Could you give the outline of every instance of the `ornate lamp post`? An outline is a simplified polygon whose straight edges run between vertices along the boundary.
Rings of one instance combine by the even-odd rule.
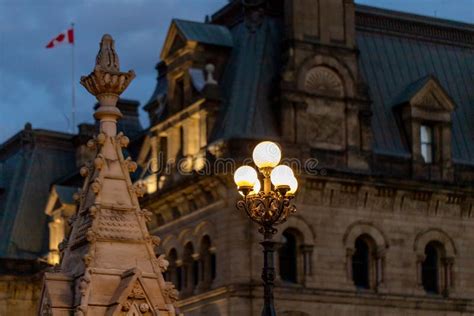
[[[272,316],[276,315],[273,299],[273,290],[275,275],[273,256],[275,248],[275,242],[271,239],[276,232],[275,226],[286,221],[289,215],[295,212],[296,208],[290,203],[298,187],[298,183],[291,169],[287,166],[283,165],[279,165],[281,158],[281,152],[279,146],[272,142],[265,141],[257,145],[253,152],[253,159],[257,167],[263,178],[263,191],[261,191],[261,184],[256,170],[249,166],[243,166],[237,169],[234,175],[234,180],[243,198],[237,202],[237,209],[245,211],[248,216],[252,220],[259,225],[259,232],[263,234],[264,240],[260,243],[263,247],[264,261],[264,265],[262,273],[262,279],[264,283],[264,306],[262,312],[262,316]]]

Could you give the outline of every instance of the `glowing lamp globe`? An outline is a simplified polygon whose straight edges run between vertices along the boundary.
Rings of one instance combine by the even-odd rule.
[[[258,181],[258,178],[257,173],[255,169],[249,166],[241,166],[235,171],[234,176],[234,181],[239,188],[242,187],[252,188]]]
[[[265,141],[260,143],[254,148],[253,155],[253,159],[255,163],[259,169],[266,168],[272,168],[278,165],[281,159],[281,151],[278,145],[269,141]]]
[[[290,179],[290,182],[289,184],[290,190],[285,194],[290,195],[294,195],[298,188],[298,182],[296,178],[297,177],[294,177]]]
[[[277,188],[284,187],[290,187],[290,185],[295,177],[293,172],[291,168],[285,165],[279,165],[273,169],[270,176],[272,184]]]

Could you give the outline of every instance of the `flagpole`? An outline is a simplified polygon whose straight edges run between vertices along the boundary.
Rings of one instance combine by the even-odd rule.
[[[72,55],[71,53],[72,61],[71,59],[72,65],[71,73],[72,93],[72,128],[71,126],[72,133],[76,133],[76,114],[75,93],[75,38],[74,41],[70,44],[72,44]],[[74,23],[71,23],[71,27],[73,31],[74,36],[75,36],[74,31]]]

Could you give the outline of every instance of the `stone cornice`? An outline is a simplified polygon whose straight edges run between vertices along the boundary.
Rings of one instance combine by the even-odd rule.
[[[473,218],[472,210],[474,203],[474,195],[473,191],[449,190],[427,186],[418,186],[393,183],[362,182],[348,181],[344,179],[326,179],[307,178],[300,182],[304,185],[296,202],[308,205],[319,205],[333,208],[362,209],[369,211],[381,211],[393,213],[409,213],[417,215],[465,218]]]
[[[404,13],[365,6],[358,5],[356,8],[356,29],[359,31],[371,31],[380,32],[407,37],[412,37],[418,39],[423,39],[461,46],[474,47],[474,26],[468,24]]]

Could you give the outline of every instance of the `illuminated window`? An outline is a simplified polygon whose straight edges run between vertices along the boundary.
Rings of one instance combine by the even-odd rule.
[[[421,125],[420,130],[420,136],[421,154],[425,163],[430,164],[433,162],[433,131],[431,127],[426,125]]]

